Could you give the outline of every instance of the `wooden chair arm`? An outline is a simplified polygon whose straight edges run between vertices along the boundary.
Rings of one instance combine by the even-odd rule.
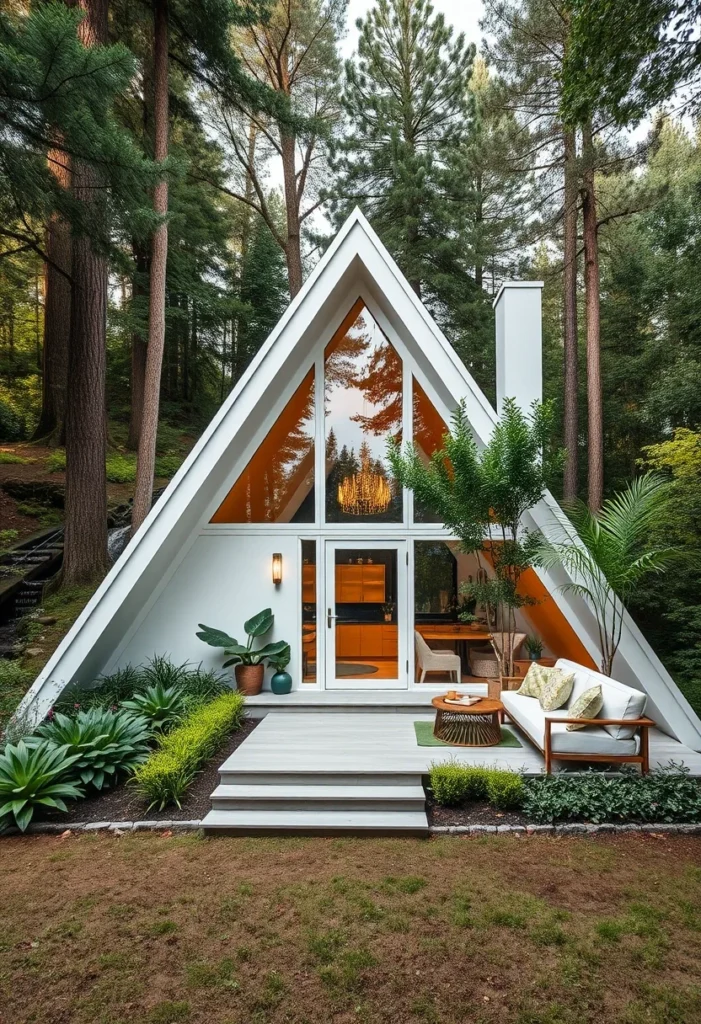
[[[636,727],[647,728],[655,726],[655,722],[647,718],[631,719],[611,719],[595,718],[591,719],[573,718],[555,718],[549,717],[545,719],[546,727],[546,731],[549,731],[549,726],[553,723],[576,723],[586,725],[624,725]]]

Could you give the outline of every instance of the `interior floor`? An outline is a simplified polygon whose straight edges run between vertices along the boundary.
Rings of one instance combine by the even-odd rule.
[[[336,663],[340,666],[361,665],[367,670],[358,674],[358,678],[365,680],[397,679],[397,663],[395,659],[381,658],[358,657],[351,659],[341,659]],[[425,684],[436,685],[455,685],[455,680],[446,673],[442,672],[431,672],[426,677]],[[480,682],[486,682],[485,679],[463,673],[460,680],[461,684]],[[315,683],[316,679],[314,673],[308,671],[304,677],[304,683]],[[344,672],[344,676],[351,686],[353,677]]]

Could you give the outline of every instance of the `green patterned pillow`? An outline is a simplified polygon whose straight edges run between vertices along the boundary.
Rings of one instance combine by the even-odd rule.
[[[541,665],[534,661],[529,667],[522,684],[517,692],[519,695],[540,698],[543,689],[550,675],[555,669]]]
[[[554,668],[542,690],[539,699],[542,710],[547,712],[556,710],[564,706],[570,697],[574,684],[574,673],[564,674],[560,669]]]
[[[584,718],[582,719],[594,718],[599,714],[603,706],[602,686],[598,684],[583,692],[580,695],[574,702],[567,712],[567,717],[574,718]],[[571,723],[566,726],[566,731],[574,731],[586,728],[587,726],[583,724],[577,724]]]

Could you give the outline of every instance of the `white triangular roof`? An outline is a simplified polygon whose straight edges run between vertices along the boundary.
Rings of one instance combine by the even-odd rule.
[[[242,470],[258,438],[263,417],[276,402],[283,406],[307,369],[320,339],[338,326],[359,295],[383,329],[398,338],[415,363],[422,384],[446,422],[457,403],[464,399],[477,442],[487,442],[498,416],[360,211],[355,209],[193,449],[135,537],[122,554],[24,698],[18,712],[37,719],[45,714],[67,683],[92,680],[111,664],[124,637],[133,631],[188,550],[202,525],[208,523],[232,482],[232,467]],[[648,713],[680,741],[697,750],[701,749],[701,723],[632,620],[627,616],[616,663],[616,678],[646,690],[652,705]],[[557,588],[565,581],[561,569],[537,573],[592,657],[598,663],[597,627],[590,611],[580,599]],[[528,515],[525,525],[548,530],[560,510],[549,494]]]

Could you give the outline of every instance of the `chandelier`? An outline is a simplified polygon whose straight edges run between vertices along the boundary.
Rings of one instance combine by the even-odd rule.
[[[364,441],[360,449],[361,467],[358,473],[344,478],[338,488],[338,503],[342,511],[348,514],[362,516],[379,514],[386,510],[392,498],[391,488],[384,475],[372,471],[370,448]]]

